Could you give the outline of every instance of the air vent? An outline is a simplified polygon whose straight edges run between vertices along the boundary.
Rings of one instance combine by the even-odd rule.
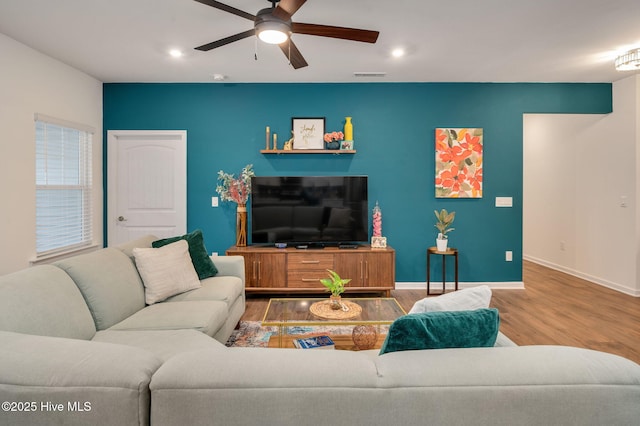
[[[354,77],[374,77],[381,78],[386,77],[386,72],[355,72],[353,73]]]

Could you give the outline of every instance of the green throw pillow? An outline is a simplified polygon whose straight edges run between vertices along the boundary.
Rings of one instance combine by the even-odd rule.
[[[163,239],[152,242],[152,248],[158,248],[180,240],[186,240],[189,247],[189,252],[192,262],[200,280],[210,277],[215,276],[218,272],[217,268],[209,256],[204,243],[202,231],[199,229],[188,234],[180,236]]]
[[[385,341],[380,351],[380,355],[390,352],[410,350],[454,348],[490,347],[495,345],[500,322],[498,309],[478,309],[470,311],[449,311],[418,313],[403,316],[395,320],[391,325]]]

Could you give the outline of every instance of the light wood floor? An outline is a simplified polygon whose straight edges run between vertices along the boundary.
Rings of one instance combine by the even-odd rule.
[[[563,273],[529,262],[525,261],[523,271],[524,290],[493,290],[492,307],[499,309],[501,321],[501,331],[519,345],[564,345],[588,348],[620,355],[640,363],[640,298],[629,296]],[[268,302],[268,296],[247,295],[247,308],[242,320],[249,321],[261,321]],[[396,298],[407,312],[417,300],[426,297],[426,290],[394,290],[391,295]]]

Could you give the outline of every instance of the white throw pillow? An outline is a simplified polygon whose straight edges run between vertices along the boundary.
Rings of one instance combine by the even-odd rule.
[[[169,297],[189,290],[201,287],[201,283],[196,272],[189,254],[187,241],[180,240],[159,248],[134,248],[133,253],[137,267],[145,287],[145,298],[148,305],[164,300]]]
[[[437,297],[425,298],[416,302],[409,313],[435,312],[438,311],[453,311],[472,310],[488,308],[491,300],[492,293],[490,288],[486,285],[483,285],[475,287],[469,288],[445,294]]]

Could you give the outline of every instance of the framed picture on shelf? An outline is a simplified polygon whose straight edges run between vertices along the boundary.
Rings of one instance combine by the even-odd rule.
[[[343,150],[353,150],[353,141],[349,140],[344,140],[342,141],[341,142],[340,149]]]
[[[324,141],[325,117],[315,117],[311,118],[293,117],[292,119],[293,145],[293,149],[298,150],[324,149]]]

